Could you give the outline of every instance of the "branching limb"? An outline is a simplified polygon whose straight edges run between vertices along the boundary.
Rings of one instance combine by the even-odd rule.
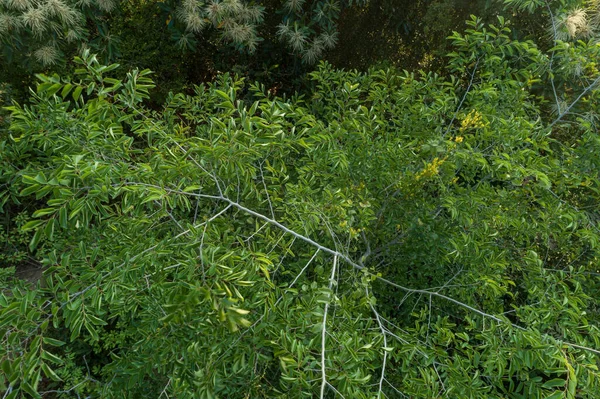
[[[204,239],[205,237],[208,224],[205,224],[202,235],[199,248],[199,255],[202,273],[202,282],[204,286],[206,283],[206,273],[204,261],[204,253],[203,255],[204,247]]]
[[[181,225],[175,218],[172,213],[167,210],[165,205],[165,209],[164,210],[172,221],[177,225],[179,229],[183,231],[185,230]],[[162,207],[164,205],[157,201],[155,201],[155,204]]]
[[[327,381],[327,386],[328,386],[338,395],[343,399],[345,399],[344,395],[341,394],[333,385],[328,382]]]
[[[484,317],[487,317],[500,323],[509,324],[518,329],[525,330],[524,328],[513,324],[508,321],[482,311],[455,299],[439,293],[423,289],[413,289],[402,286],[389,280],[371,273],[363,266],[355,262],[346,255],[323,245],[306,236],[303,235],[287,227],[279,222],[251,209],[244,206],[228,198],[219,196],[209,196],[215,199],[219,199],[244,212],[254,216],[271,224],[299,239],[315,247],[320,250],[344,261],[353,267],[358,270],[364,270],[378,280],[408,293],[430,295],[438,297],[454,303]],[[198,194],[175,190],[171,190],[177,193],[190,196],[195,196]]]
[[[442,379],[438,371],[436,366],[436,362],[433,362],[432,364],[437,376],[439,380],[441,385],[440,395],[441,397],[441,393],[446,391],[446,389]]]
[[[12,393],[13,389],[13,385],[11,384],[10,383],[5,393],[2,398],[3,399],[5,399]]]
[[[600,81],[600,74],[586,89],[582,91],[578,97],[560,114],[558,116],[549,126],[549,128],[551,128],[558,122],[566,115],[567,115],[573,106],[585,95],[597,85]]]
[[[249,236],[243,240],[245,241],[243,242],[248,242],[257,234],[265,227],[269,224],[265,222],[262,226]]]
[[[568,342],[561,341],[557,341],[566,346],[580,349],[594,353],[598,355],[600,355],[600,350],[595,349]]]
[[[159,396],[160,399],[164,394],[168,399],[168,395],[166,391],[167,391],[168,387],[171,383],[172,379],[170,378],[164,388],[161,392]]]
[[[273,219],[275,218],[275,215],[270,197],[267,186],[265,181],[262,166],[262,162],[259,166],[260,176],[261,174],[261,179],[265,192],[269,206],[270,212]]]
[[[329,298],[331,299],[325,303],[322,326],[321,337],[321,380],[320,399],[324,399],[325,389],[327,385],[326,368],[326,338],[327,332],[326,328],[327,320],[327,316],[330,303],[333,298]],[[333,283],[335,278],[338,256],[334,256],[334,259],[330,278],[328,287],[330,292],[332,291]]]
[[[382,363],[382,369],[379,382],[378,390],[377,399],[381,399],[382,393],[383,395],[382,389],[383,383],[385,379],[385,375],[387,360],[387,354],[388,354],[387,350],[388,346],[387,339],[387,332],[382,323],[379,314],[376,310],[372,303],[369,300],[369,304],[373,313],[374,313],[376,320],[382,334],[384,343],[384,347],[383,349],[384,355]],[[369,292],[367,287],[366,292],[367,298],[369,298]]]
[[[400,391],[395,387],[386,379],[385,380],[385,381],[393,390],[399,394],[404,398],[408,398],[409,397]]]
[[[287,233],[305,242],[326,253],[333,255],[335,260],[342,260],[357,270],[365,271],[377,280],[410,294],[419,294],[437,297],[453,303],[485,318],[491,319],[501,324],[507,325],[517,330],[526,331],[527,329],[495,315],[487,313],[458,300],[438,292],[425,289],[414,289],[403,286],[385,278],[376,275],[367,270],[365,267],[357,263],[346,255],[323,245],[306,236],[299,233],[289,228],[277,221],[242,205],[228,198],[221,195],[217,196],[213,195],[199,194],[187,192],[160,187],[168,192],[189,196],[207,198],[218,200],[228,203],[228,207],[204,223],[209,222],[223,213],[230,207],[234,207],[246,213],[254,216],[277,227]],[[561,342],[562,344],[576,348],[587,350],[594,353],[600,354],[600,351],[582,346],[565,342]],[[137,258],[144,253],[152,250],[158,246],[158,244],[136,255]],[[91,288],[91,286],[74,295],[78,296]],[[190,231],[184,231],[173,238],[177,238],[185,234]],[[550,337],[551,336],[545,333],[545,336]],[[134,185],[134,183],[129,183],[129,185]],[[203,224],[196,226],[196,227],[205,225]]]

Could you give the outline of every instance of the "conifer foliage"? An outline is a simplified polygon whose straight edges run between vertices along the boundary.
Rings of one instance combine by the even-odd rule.
[[[181,47],[193,48],[195,41],[194,35],[210,27],[218,30],[223,39],[236,45],[240,50],[254,52],[262,39],[260,32],[264,17],[265,7],[241,0],[183,0],[180,5],[176,5],[174,13],[177,20],[183,23],[185,32],[175,35]],[[334,48],[337,42],[337,23],[342,7],[363,4],[367,1],[329,0],[286,0],[281,3],[278,8],[270,7],[281,18],[281,22],[277,27],[277,35],[287,49],[298,56],[307,64],[314,64],[321,59],[325,51]]]
[[[62,0],[5,0],[0,3],[0,41],[2,45],[2,55],[5,62],[23,59],[24,63],[36,62],[44,66],[50,66],[63,59],[63,48],[70,44],[81,45],[89,37],[86,25],[86,17],[114,10],[117,5],[116,0],[86,0],[82,1]]]
[[[118,0],[3,0],[0,4],[0,40],[3,46],[2,57],[6,63],[16,61],[37,70],[65,61],[65,49],[76,49],[80,51],[90,46],[96,51],[102,52],[105,60],[114,60],[118,54],[119,41],[128,39],[115,37],[109,30],[111,12],[114,18],[119,18],[118,10],[124,5]],[[164,13],[167,25],[172,32],[172,36],[180,49],[194,51],[201,40],[206,40],[206,32],[214,31],[223,42],[233,44],[239,51],[253,53],[263,40],[261,31],[268,31],[270,27],[264,27],[266,7],[253,1],[237,0],[178,0],[157,3],[156,12]],[[365,3],[345,0],[288,0],[277,6],[271,5],[270,10],[281,21],[277,28],[277,34],[286,49],[297,55],[307,64],[314,64],[321,59],[325,51],[334,47],[337,41],[337,21],[342,8]],[[149,25],[148,30],[156,28]]]

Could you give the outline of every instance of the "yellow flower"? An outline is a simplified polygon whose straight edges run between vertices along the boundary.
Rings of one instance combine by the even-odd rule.
[[[429,178],[434,176],[438,174],[439,172],[439,167],[444,163],[445,159],[440,159],[437,157],[435,158],[434,158],[432,162],[426,165],[424,169],[415,176],[416,180],[419,180],[423,178]]]
[[[483,121],[482,114],[475,110],[472,110],[461,122],[460,132],[462,132],[470,128],[481,128],[487,126]]]
[[[459,143],[463,142],[463,139],[465,139],[461,136],[456,136],[455,138],[455,142]]]

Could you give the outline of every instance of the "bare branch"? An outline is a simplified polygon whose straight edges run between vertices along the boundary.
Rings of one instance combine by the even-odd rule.
[[[387,333],[381,321],[379,314],[376,310],[372,303],[369,301],[370,307],[376,318],[377,324],[378,324],[383,337],[384,343],[384,347],[383,349],[384,355],[382,363],[382,369],[379,384],[378,390],[377,399],[380,399],[382,394],[383,394],[382,390],[382,386],[385,379],[385,375],[387,360],[387,354],[388,354],[387,350],[388,346],[387,341]],[[366,290],[367,300],[369,296],[368,287]]]
[[[329,298],[331,299],[325,303],[322,326],[321,347],[321,380],[320,399],[324,399],[325,389],[327,384],[326,369],[326,339],[327,329],[326,331],[327,316],[330,303],[333,298]],[[333,284],[335,277],[336,270],[338,257],[334,256],[333,264],[328,286],[330,291],[332,291]]]
[[[327,381],[327,385],[337,394],[343,399],[345,399],[345,398],[333,385],[328,382]]]
[[[557,118],[549,125],[549,128],[551,128],[558,122],[566,115],[567,115],[573,106],[585,95],[597,85],[600,81],[600,74],[586,89],[582,91],[578,97],[565,109],[563,113],[559,114]]]
[[[275,218],[275,215],[270,197],[267,186],[265,181],[262,166],[262,162],[259,166],[260,176],[261,174],[261,179],[265,192],[269,206],[270,212],[273,219]]]
[[[559,342],[564,345],[575,348],[580,349],[594,353],[600,355],[600,350],[595,349],[568,342],[560,341]]]

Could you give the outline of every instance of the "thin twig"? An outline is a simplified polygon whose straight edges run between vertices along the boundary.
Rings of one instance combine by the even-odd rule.
[[[383,337],[384,343],[384,347],[383,349],[384,355],[382,363],[382,369],[379,382],[379,386],[378,390],[377,399],[380,399],[382,392],[382,386],[385,379],[385,375],[387,360],[388,349],[387,338],[387,334],[386,330],[383,326],[379,314],[376,310],[371,302],[369,301],[370,307],[376,318],[377,323],[381,331]],[[367,287],[366,289],[367,301],[369,297],[369,292]]]
[[[330,303],[333,298],[329,298],[331,299],[325,303],[322,326],[321,339],[321,380],[320,399],[324,399],[325,389],[327,384],[326,369],[326,336],[327,332],[326,328],[327,320],[327,316]],[[328,287],[330,292],[332,291],[333,284],[335,277],[338,256],[334,256],[334,259],[330,278]]]
[[[549,126],[549,128],[551,128],[558,122],[566,115],[567,115],[572,107],[586,94],[597,85],[600,81],[600,74],[581,94],[567,107],[563,113],[559,114],[559,115]]]
[[[261,180],[264,188],[272,218],[275,218],[275,215],[270,197],[267,186],[265,181],[262,166],[262,162],[259,166],[260,176],[261,174]]]
[[[465,100],[472,86],[473,81],[480,59],[480,57],[478,57],[475,65],[471,74],[470,80],[467,89],[462,98],[448,126],[446,132],[442,136],[446,136],[450,130],[454,121],[457,117],[458,113],[462,107],[463,103]]]

